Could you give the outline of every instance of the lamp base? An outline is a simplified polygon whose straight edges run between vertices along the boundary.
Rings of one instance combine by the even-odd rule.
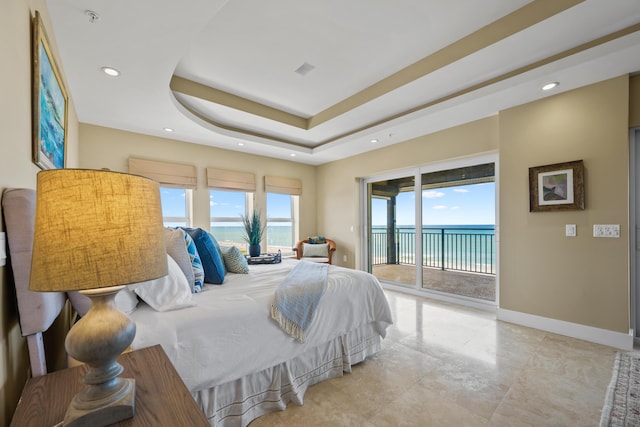
[[[92,307],[70,330],[64,343],[69,356],[87,364],[89,368],[83,378],[86,387],[74,397],[67,410],[64,421],[64,426],[83,427],[102,427],[134,416],[135,388],[135,380],[119,378],[124,369],[117,361],[117,357],[131,344],[135,335],[135,323],[127,316],[115,308],[115,295],[123,286],[85,290],[80,292],[92,299]]]
[[[134,416],[135,392],[135,379],[122,379],[118,378],[116,387],[121,387],[122,398],[110,403],[83,399],[83,392],[75,396],[67,409],[63,424],[66,427],[84,427],[105,426],[111,424],[130,418]],[[95,406],[100,404],[100,408]]]

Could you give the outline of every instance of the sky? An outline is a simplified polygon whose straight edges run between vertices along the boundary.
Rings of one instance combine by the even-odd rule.
[[[245,214],[245,192],[214,191],[210,193],[210,212],[217,217],[239,218],[240,214]]]
[[[422,191],[423,213],[423,225],[434,225],[495,224],[495,183],[487,183],[427,190]],[[214,191],[209,200],[216,217],[238,218],[240,214],[244,212],[244,193],[220,191]],[[163,216],[185,216],[185,207],[184,190],[176,189],[162,188]],[[415,192],[407,192],[397,195],[397,225],[415,225]],[[267,201],[269,208],[269,217],[289,217],[291,211],[289,195],[268,194]],[[372,202],[372,225],[386,225],[386,201],[375,198]]]
[[[423,225],[474,225],[495,224],[495,183],[486,183],[427,190],[422,191],[422,211]],[[410,192],[398,194],[396,209],[396,225],[415,225],[415,192]],[[386,225],[386,201],[378,199],[372,201],[372,225]]]
[[[245,199],[244,192],[223,191],[211,191],[210,198],[210,206],[213,214],[217,217],[240,218],[240,215],[245,213]],[[161,190],[162,207],[164,216],[185,217],[186,215],[185,190],[181,189],[163,188]],[[269,211],[269,217],[274,218],[286,218],[291,216],[291,196],[283,194],[275,194],[269,193],[267,196],[267,203]]]

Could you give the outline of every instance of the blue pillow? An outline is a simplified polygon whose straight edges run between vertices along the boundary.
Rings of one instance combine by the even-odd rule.
[[[318,236],[309,236],[308,239],[309,244],[322,244],[326,243],[326,241],[325,237],[321,235],[316,235]]]
[[[225,264],[224,263],[224,255],[222,251],[222,249],[220,245],[215,238],[212,233],[207,232],[207,233],[213,242],[213,243],[217,250],[219,255],[223,261],[223,267],[225,271],[225,275],[227,271],[227,268]]]
[[[222,284],[225,277],[225,270],[223,261],[220,253],[216,247],[209,233],[200,228],[195,229],[191,228],[183,228],[191,237],[195,243],[198,252],[204,269],[204,282],[214,284]]]
[[[201,292],[204,280],[204,271],[198,251],[194,241],[189,234],[185,232],[184,234],[185,244],[191,263],[194,275],[194,287],[193,292],[197,293]]]

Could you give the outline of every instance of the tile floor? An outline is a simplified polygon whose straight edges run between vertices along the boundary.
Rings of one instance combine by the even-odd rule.
[[[616,349],[511,324],[495,321],[495,314],[387,290],[395,322],[389,329],[381,352],[353,368],[353,373],[312,386],[306,393],[303,407],[290,403],[286,410],[266,415],[253,421],[251,427],[278,426],[584,426],[598,426],[607,385],[610,381]]]

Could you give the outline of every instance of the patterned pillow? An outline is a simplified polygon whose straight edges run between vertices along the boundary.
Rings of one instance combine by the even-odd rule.
[[[194,293],[198,293],[202,291],[203,284],[204,280],[204,271],[200,257],[195,243],[189,234],[185,232],[184,235],[186,248],[190,258],[193,271],[194,275]]]
[[[189,234],[195,243],[204,271],[204,282],[212,284],[222,284],[224,281],[225,273],[224,262],[209,233],[200,228],[195,229],[189,228],[185,228],[186,233]]]
[[[248,263],[246,258],[237,247],[233,246],[231,247],[225,247],[221,248],[225,265],[228,272],[242,274],[249,274],[249,268]]]
[[[308,239],[308,243],[311,244],[322,244],[326,243],[326,239],[324,236],[320,235],[316,236],[309,236]]]

